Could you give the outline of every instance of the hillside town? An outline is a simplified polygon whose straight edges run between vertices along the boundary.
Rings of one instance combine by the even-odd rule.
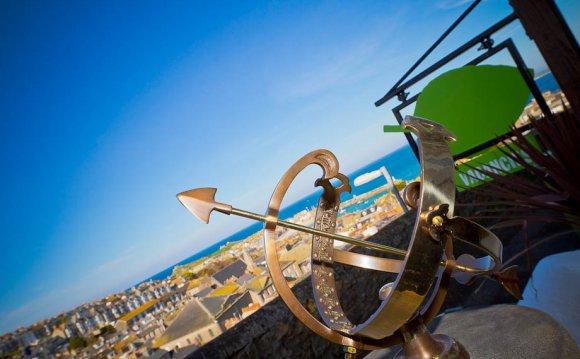
[[[173,358],[184,357],[257,311],[278,296],[266,268],[261,230],[243,240],[226,244],[214,254],[175,268],[170,276],[162,280],[150,280],[127,290],[78,307],[54,317],[38,322],[27,328],[21,328],[0,337],[0,358],[138,358],[142,357],[162,358],[171,353]],[[379,229],[399,215],[404,210],[386,184],[343,203],[337,223],[337,232],[355,238],[364,239],[376,233]],[[278,258],[287,281],[291,287],[310,274],[311,236],[306,234],[281,228],[278,233]],[[287,220],[303,225],[312,226],[316,208],[307,208]],[[406,181],[395,181],[397,188],[404,188]],[[336,242],[334,246],[349,247],[346,243]]]

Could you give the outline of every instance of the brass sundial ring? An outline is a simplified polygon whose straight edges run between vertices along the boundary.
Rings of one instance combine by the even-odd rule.
[[[421,186],[416,221],[406,257],[403,262],[403,269],[398,275],[389,294],[376,311],[367,321],[353,328],[353,333],[373,338],[380,338],[395,332],[416,315],[422,304],[427,298],[429,291],[437,279],[437,275],[445,247],[445,241],[434,241],[429,232],[422,230],[429,225],[422,214],[442,204],[449,204],[447,215],[452,218],[455,199],[455,186],[453,180],[453,162],[449,147],[446,142],[454,136],[438,124],[423,119],[407,116],[403,122],[403,128],[411,130],[417,137],[420,145],[421,170]]]
[[[269,203],[266,216],[273,219],[266,223],[264,232],[265,254],[269,272],[278,293],[293,314],[310,329],[324,338],[332,342],[346,346],[354,347],[358,349],[372,350],[400,343],[399,336],[383,337],[378,340],[371,338],[359,338],[346,335],[329,327],[321,322],[308,312],[293,293],[286,281],[279,263],[276,248],[276,242],[277,238],[275,220],[279,212],[282,200],[290,185],[299,173],[308,166],[312,164],[320,166],[323,171],[323,175],[316,183],[338,177],[338,162],[333,154],[326,150],[318,150],[305,155],[294,164],[283,176],[276,187]],[[332,259],[326,256],[322,258],[315,259],[325,261]],[[337,297],[334,302],[335,308],[340,306]],[[329,320],[322,309],[321,314]],[[329,314],[329,308],[325,308]],[[313,268],[313,275],[316,275]]]

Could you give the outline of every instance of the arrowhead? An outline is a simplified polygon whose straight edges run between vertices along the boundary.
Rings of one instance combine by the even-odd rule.
[[[217,190],[216,188],[197,188],[177,194],[177,199],[196,217],[205,223],[208,223],[210,215],[214,209],[226,214],[230,214],[232,210],[232,206],[222,203],[216,202],[214,197]]]

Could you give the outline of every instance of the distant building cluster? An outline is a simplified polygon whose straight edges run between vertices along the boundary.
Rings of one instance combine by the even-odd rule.
[[[557,91],[553,93],[549,91],[547,91],[542,94],[546,102],[552,113],[558,113],[563,112],[566,108],[570,108],[569,102],[562,91]],[[524,125],[530,122],[530,117],[537,119],[543,115],[540,107],[535,99],[534,99],[525,107],[523,112],[516,123],[516,126],[519,127]]]
[[[156,358],[185,356],[243,320],[278,296],[267,270],[261,236],[258,232],[239,242],[229,243],[211,256],[176,268],[171,276],[161,281],[148,281],[128,290],[79,307],[55,317],[37,323],[28,328],[21,328],[0,338],[0,357],[13,358],[134,358],[147,357]],[[382,187],[344,203],[343,208],[347,209],[352,205],[359,205],[360,210],[343,210],[337,222],[338,230],[351,237],[366,238],[402,212],[394,197]],[[305,234],[281,228],[278,232],[277,248],[282,271],[289,285],[293,286],[310,274],[311,237]],[[288,220],[305,225],[312,225],[315,209],[305,209]],[[337,245],[348,246],[345,242]]]
[[[136,288],[81,306],[55,317],[39,322],[28,328],[21,328],[0,338],[0,354],[4,357],[26,357],[35,358],[74,357],[86,358],[101,357],[113,358],[121,356],[125,352],[141,353],[146,341],[162,334],[165,328],[163,319],[185,305],[186,299],[185,288],[180,288],[167,280],[154,283],[145,283]]]

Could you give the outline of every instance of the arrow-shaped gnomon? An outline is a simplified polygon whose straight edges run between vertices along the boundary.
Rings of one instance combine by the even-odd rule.
[[[216,188],[197,188],[177,194],[177,198],[192,214],[205,223],[209,223],[209,218],[213,210],[230,215],[235,215],[263,222],[273,221],[273,219],[266,216],[235,208],[233,206],[215,201]],[[317,229],[282,220],[275,219],[277,225],[287,228],[311,234],[333,239],[360,246],[403,257],[407,255],[407,251],[376,243],[357,239],[329,232],[322,231]],[[351,253],[348,257],[358,256],[365,257],[365,261],[371,261],[377,266],[371,269],[393,272],[402,267],[402,260],[373,257],[360,254]],[[471,267],[455,264],[455,270],[473,275],[481,274],[488,271]],[[351,264],[349,258],[345,257],[342,261],[338,255],[336,259],[345,264]],[[505,288],[507,280],[501,281]],[[442,260],[440,265],[445,266],[445,260]],[[342,255],[344,251],[337,251]]]
[[[215,210],[228,215],[232,214],[263,222],[270,220],[266,216],[234,208],[230,205],[221,203],[215,201],[216,188],[197,188],[177,194],[177,198],[192,214],[205,223],[208,223],[211,212]],[[369,248],[388,253],[401,256],[405,256],[407,252],[403,250],[375,243],[344,236],[338,234],[326,232],[294,223],[282,220],[276,220],[276,224],[283,227],[338,240],[351,244]]]

